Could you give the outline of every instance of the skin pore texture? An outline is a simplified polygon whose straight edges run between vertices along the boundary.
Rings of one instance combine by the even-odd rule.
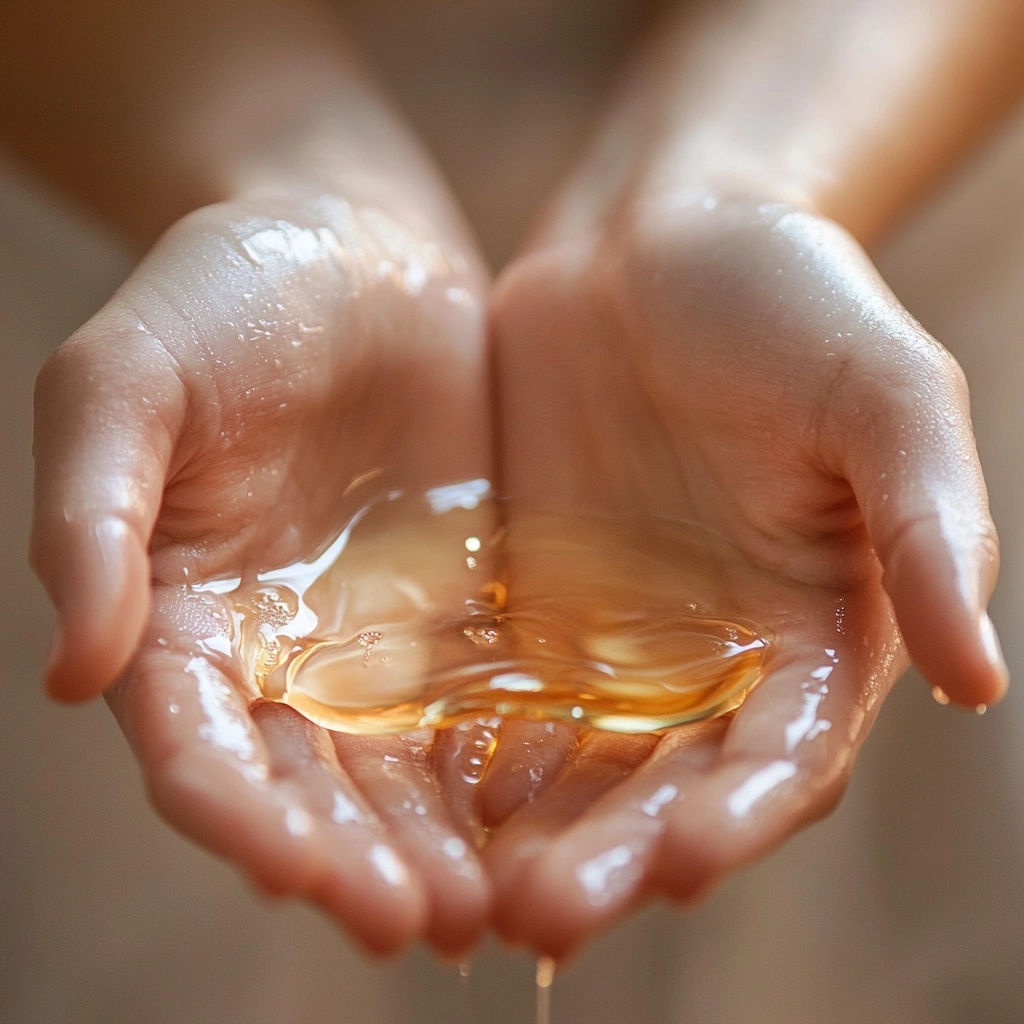
[[[885,695],[911,657],[931,683],[968,708],[1000,699],[1007,677],[987,611],[998,555],[959,367],[894,298],[863,252],[1020,97],[1024,16],[1011,0],[664,3],[646,27],[609,3],[593,10],[592,59],[560,93],[575,122],[526,180],[538,192],[563,181],[494,283],[440,172],[363,71],[343,28],[316,3],[176,1],[158,5],[10,6],[0,105],[5,147],[144,246],[160,238],[111,301],[48,360],[37,386],[34,564],[60,612],[46,684],[62,700],[105,694],[140,762],[154,806],[180,831],[235,863],[266,891],[314,900],[371,950],[389,952],[420,938],[457,955],[488,929],[558,957],[655,895],[687,901],[834,806]],[[777,582],[768,589],[733,581],[756,622],[784,603],[787,639],[768,677],[734,716],[653,736],[615,736],[544,723],[504,722],[482,782],[465,770],[476,738],[490,745],[491,724],[383,739],[329,734],[284,708],[251,702],[194,644],[222,629],[216,604],[190,596],[183,583],[294,561],[329,535],[350,481],[385,464],[410,489],[475,477],[498,479],[513,498],[557,509],[678,516],[716,529]],[[495,6],[468,5],[462,41],[423,46],[413,4],[389,34],[365,4],[351,4],[350,21],[402,107],[410,109],[461,194],[486,195],[487,160],[458,159],[498,138],[479,104],[454,104],[434,73],[450,45],[489,71],[489,47],[531,39],[537,67],[551,67],[583,17],[575,6]],[[477,225],[496,263],[514,231],[499,219]],[[546,114],[535,96],[512,91],[508,109]],[[602,112],[585,107],[579,82],[611,96]]]

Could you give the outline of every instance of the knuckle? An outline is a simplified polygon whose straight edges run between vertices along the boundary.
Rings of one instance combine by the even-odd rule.
[[[63,401],[68,387],[80,385],[101,364],[103,357],[103,343],[101,338],[86,324],[55,349],[45,360],[37,375],[35,387],[35,398],[37,407],[46,405],[53,401]]]
[[[954,401],[958,403],[966,397],[968,388],[966,378],[961,366],[952,353],[929,335],[921,332],[902,344],[893,367],[893,382],[909,395],[915,396],[923,393],[930,400]]]

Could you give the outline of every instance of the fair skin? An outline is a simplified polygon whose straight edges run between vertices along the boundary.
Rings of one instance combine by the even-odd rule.
[[[429,161],[357,70],[319,11],[261,1],[238,31],[235,5],[204,5],[207,46],[194,45],[194,18],[120,18],[117,31],[162,43],[143,80],[152,97],[99,88],[102,121],[126,127],[81,173],[52,149],[53,125],[82,123],[60,89],[35,94],[44,115],[13,135],[15,150],[146,242],[188,211],[105,307],[48,361],[38,384],[34,561],[61,617],[46,684],[57,697],[80,700],[104,691],[135,750],[156,808],[185,834],[234,861],[264,889],[314,899],[372,950],[390,951],[420,937],[457,954],[492,924],[507,938],[560,957],[653,895],[688,900],[833,806],[885,694],[910,655],[929,679],[965,707],[999,700],[1007,678],[985,610],[996,577],[996,548],[969,422],[966,389],[956,364],[897,303],[857,244],[873,240],[1019,93],[1021,14],[1010,2],[881,5],[792,3],[684,6],[636,61],[594,144],[489,294],[482,261]],[[507,722],[479,793],[460,781],[455,735],[441,732],[430,742],[335,737],[282,709],[252,704],[227,674],[195,657],[194,639],[218,631],[215,609],[189,600],[181,582],[291,560],[322,541],[349,480],[387,461],[411,487],[495,472],[514,498],[568,511],[632,509],[699,520],[725,533],[759,572],[732,581],[753,619],[775,626],[782,640],[769,677],[734,717],[657,736],[617,737]],[[493,466],[483,310],[490,309],[501,464]],[[889,19],[915,47],[878,51],[866,69],[861,44]],[[222,71],[257,64],[273,83],[278,110]],[[67,25],[67,51],[95,23],[83,6],[83,26]],[[497,828],[481,857],[473,851],[482,823]],[[541,783],[531,791],[517,769],[529,758]],[[599,900],[587,886],[597,870],[608,884]],[[128,165],[135,190],[116,188]]]
[[[613,109],[592,151],[541,220],[526,250],[498,281],[492,302],[500,376],[505,480],[513,494],[559,507],[634,508],[691,518],[723,532],[757,564],[817,589],[801,598],[765,589],[736,595],[764,623],[772,608],[800,608],[779,630],[782,657],[731,722],[671,731],[658,741],[589,736],[554,748],[544,775],[551,788],[509,815],[500,771],[493,768],[482,795],[504,826],[486,852],[497,888],[497,926],[510,938],[561,956],[654,895],[687,901],[835,805],[884,696],[910,656],[928,679],[965,707],[997,701],[1006,688],[1005,670],[985,610],[997,573],[997,545],[970,427],[966,385],[952,357],[899,305],[857,243],[870,243],[1021,89],[1022,10],[1009,4],[884,5],[798,3],[689,6],[670,18]],[[877,55],[865,79],[862,40],[883,38],[886,15],[901,22],[904,45]],[[536,727],[506,729],[499,764],[515,765]],[[970,93],[952,86],[996,54],[1005,60]]]

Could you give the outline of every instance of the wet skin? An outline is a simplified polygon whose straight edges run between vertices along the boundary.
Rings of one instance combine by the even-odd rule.
[[[211,43],[197,57],[191,20],[162,4],[145,85],[159,102],[139,102],[114,71],[125,46],[90,42],[84,82],[98,65],[113,69],[103,119],[124,125],[126,96],[137,132],[90,170],[108,213],[125,207],[121,177],[142,182],[127,229],[147,239],[196,202],[233,196],[179,220],[106,307],[48,360],[37,387],[34,561],[61,618],[46,681],[55,696],[80,700],[104,691],[135,751],[156,808],[183,833],[237,864],[263,890],[313,899],[370,949],[386,953],[420,938],[455,954],[490,926],[542,952],[563,955],[652,895],[688,900],[834,805],[880,704],[910,654],[930,681],[966,707],[999,699],[1007,680],[986,608],[998,563],[959,367],[900,307],[849,234],[821,212],[872,238],[1001,111],[1019,69],[1019,5],[1000,2],[901,5],[892,38],[906,38],[907,11],[928,29],[866,77],[858,38],[880,38],[883,4],[755,3],[757,18],[731,18],[729,5],[683,5],[678,41],[671,32],[605,139],[613,156],[571,189],[557,230],[539,230],[492,288],[450,202],[387,105],[379,103],[316,12],[268,1],[279,27],[271,33],[219,3]],[[384,465],[411,490],[478,477],[496,478],[514,499],[556,510],[690,518],[725,535],[758,571],[726,581],[730,603],[779,637],[770,675],[735,716],[657,736],[617,737],[534,723],[491,725],[387,739],[337,737],[262,702],[195,646],[225,630],[216,602],[190,594],[187,583],[287,563],[318,548],[334,529],[350,482]],[[223,88],[224,51],[286,89],[272,123],[258,90]],[[57,47],[47,74],[59,88],[7,90],[45,100],[34,125],[51,125],[52,106],[83,96]],[[45,165],[54,133],[47,128],[23,153]],[[657,185],[625,198],[618,186],[643,177],[645,159]],[[54,181],[89,179],[59,152]],[[511,565],[525,585],[545,586],[542,569]],[[95,22],[85,4],[68,38]],[[197,122],[212,135],[193,153]],[[478,752],[495,748],[482,781]]]
[[[156,808],[182,832],[240,865],[263,890],[314,899],[371,949],[387,952],[421,936],[448,953],[470,947],[490,922],[508,938],[559,956],[655,893],[687,900],[834,805],[882,698],[905,663],[884,581],[908,639],[924,666],[938,644],[933,681],[967,704],[996,697],[999,683],[974,631],[995,566],[962,385],[953,362],[901,309],[845,233],[802,212],[764,203],[686,204],[599,245],[591,238],[529,253],[499,280],[491,302],[501,478],[510,494],[550,510],[647,513],[696,520],[727,536],[753,567],[722,584],[736,610],[778,636],[769,676],[734,717],[652,736],[619,737],[533,723],[504,723],[483,781],[470,761],[486,726],[409,737],[357,738],[325,732],[286,709],[259,702],[195,642],[224,632],[223,608],[187,583],[288,562],[324,542],[352,480],[384,464],[412,487],[493,474],[485,380],[484,279],[469,259],[448,255],[373,211],[321,199],[268,215],[233,205],[201,212],[171,231],[109,305],[50,360],[39,385],[41,507],[76,512],[37,524],[36,563],[71,594],[61,604],[64,633],[49,676],[55,692],[84,694],[131,659],[107,697],[137,754]],[[543,565],[511,565],[522,586],[544,588]],[[900,598],[904,581],[926,583],[935,605]]]

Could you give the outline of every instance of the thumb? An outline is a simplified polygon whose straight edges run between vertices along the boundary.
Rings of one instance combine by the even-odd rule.
[[[872,543],[883,566],[883,579],[910,655],[922,674],[953,702],[971,707],[993,703],[1003,697],[1008,684],[1007,670],[987,608],[998,574],[998,544],[970,420],[967,384],[957,362],[939,344],[916,328],[915,337],[890,349],[887,365],[865,374],[850,374],[830,415],[845,475],[853,487]],[[867,348],[874,353],[881,351],[876,339]],[[880,373],[887,387],[878,388]]]
[[[150,586],[148,549],[174,444],[185,417],[185,391],[170,358],[138,320],[112,304],[51,355],[38,376],[35,399],[35,478],[31,562],[57,608],[58,620],[45,673],[46,688],[58,699],[79,700],[101,693],[126,666],[137,647],[148,615]]]

